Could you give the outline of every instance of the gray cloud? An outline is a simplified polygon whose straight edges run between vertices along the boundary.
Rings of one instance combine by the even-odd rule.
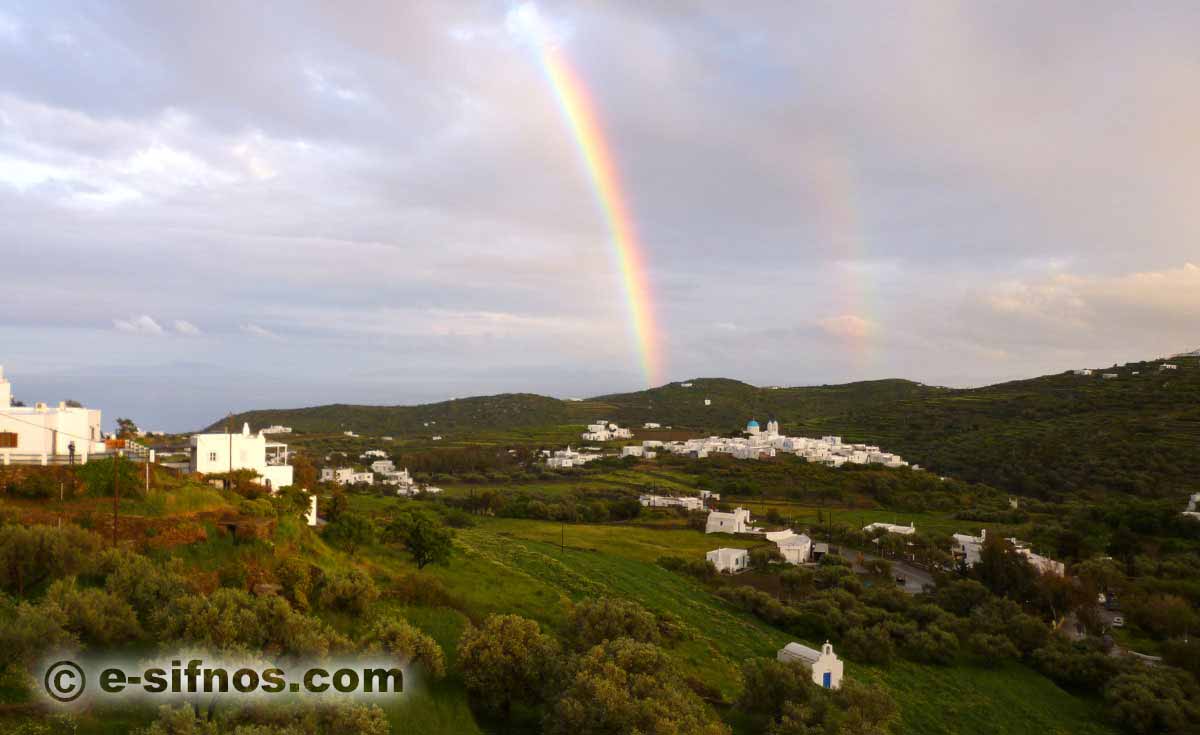
[[[98,375],[120,355],[184,375],[202,344],[207,359],[294,369],[285,391],[254,381],[206,386],[216,416],[234,406],[377,398],[392,402],[515,389],[579,395],[636,388],[642,384],[619,265],[586,168],[534,49],[513,22],[513,8],[486,2],[331,3],[312,0],[280,11],[256,4],[87,6],[49,1],[0,11],[0,212],[5,273],[21,274],[0,292],[0,356],[14,374]],[[960,385],[1170,352],[1198,343],[1194,197],[1200,182],[1200,151],[1191,140],[1200,120],[1194,52],[1195,4],[1158,3],[1153,13],[1123,3],[918,3],[890,9],[855,5],[562,3],[537,6],[585,84],[608,140],[646,262],[669,379],[720,374],[774,385],[897,376]],[[210,419],[198,397],[176,411],[167,400],[139,406],[151,420],[193,426]]]

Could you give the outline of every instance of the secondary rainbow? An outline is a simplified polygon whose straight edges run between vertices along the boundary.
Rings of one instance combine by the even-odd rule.
[[[581,153],[608,228],[624,288],[632,331],[640,356],[641,366],[649,386],[661,384],[663,372],[660,335],[657,327],[643,250],[638,240],[634,222],[624,197],[614,157],[607,143],[592,101],[582,80],[574,71],[561,51],[549,40],[541,38],[536,43],[541,63]]]

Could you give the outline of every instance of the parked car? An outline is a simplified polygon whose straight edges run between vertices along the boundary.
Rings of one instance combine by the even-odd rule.
[[[1112,627],[1117,628],[1124,627],[1125,622],[1122,616],[1115,616],[1112,620]]]

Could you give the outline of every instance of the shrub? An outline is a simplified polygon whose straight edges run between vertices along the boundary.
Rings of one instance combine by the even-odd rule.
[[[334,572],[327,575],[324,580],[319,593],[321,607],[360,613],[379,597],[379,591],[371,577],[358,569],[353,569],[343,572]]]
[[[585,600],[574,607],[570,616],[570,637],[577,648],[584,650],[608,640],[627,638],[646,643],[658,643],[661,639],[657,620],[653,614],[635,602],[616,598],[606,597],[594,600]]]
[[[433,639],[414,627],[405,620],[392,618],[387,620],[377,620],[368,631],[360,643],[365,650],[370,651],[379,649],[422,665],[429,674],[435,678],[441,678],[445,673],[445,661],[442,649]]]
[[[537,704],[545,699],[547,685],[551,680],[558,649],[553,639],[541,633],[537,622],[515,615],[490,615],[479,628],[469,624],[460,639],[458,649],[459,668],[472,703],[491,714],[507,715],[514,703]]]

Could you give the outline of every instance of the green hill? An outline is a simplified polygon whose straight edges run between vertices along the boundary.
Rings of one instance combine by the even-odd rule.
[[[1200,484],[1200,359],[1177,358],[1177,370],[1164,370],[1162,361],[1135,363],[1105,371],[1118,375],[1115,379],[1066,373],[972,389],[940,388],[904,380],[884,380],[809,387],[765,388],[722,378],[696,379],[638,392],[600,396],[583,401],[564,401],[528,393],[461,399],[426,405],[390,407],[335,405],[299,409],[252,411],[235,416],[235,426],[246,420],[256,427],[280,422],[303,432],[355,431],[361,434],[451,433],[584,423],[603,417],[636,428],[647,420],[704,433],[729,433],[741,429],[749,418],[778,418],[785,433],[807,435],[838,434],[850,441],[875,443],[931,470],[1026,495],[1048,496],[1093,491],[1116,491],[1148,496],[1182,495]]]

